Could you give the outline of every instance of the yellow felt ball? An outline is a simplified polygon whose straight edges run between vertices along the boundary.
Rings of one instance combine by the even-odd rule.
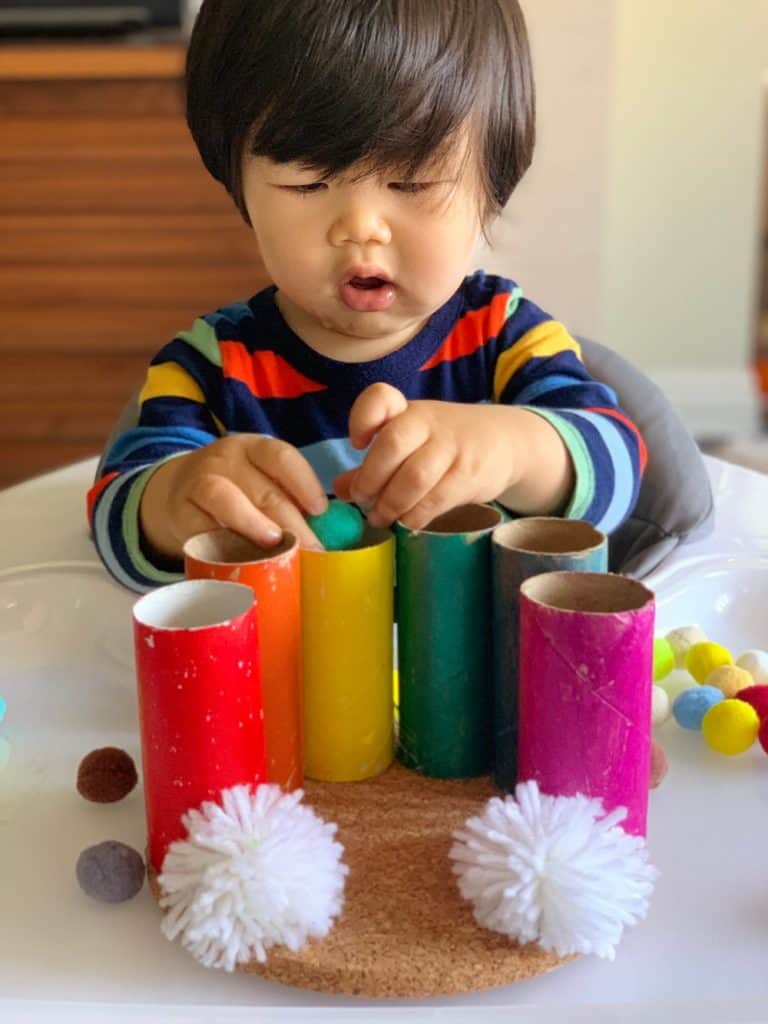
[[[720,665],[709,674],[706,679],[706,685],[715,687],[722,691],[726,698],[732,698],[742,689],[753,685],[753,679],[749,672],[739,667],[732,665]]]
[[[702,721],[702,733],[707,743],[712,749],[727,755],[738,755],[751,747],[757,736],[759,728],[759,718],[754,708],[744,701],[736,699],[725,699],[709,708]]]
[[[698,683],[703,684],[709,675],[717,668],[723,665],[733,665],[733,658],[731,654],[725,647],[710,641],[693,644],[686,654],[685,663],[685,668]]]

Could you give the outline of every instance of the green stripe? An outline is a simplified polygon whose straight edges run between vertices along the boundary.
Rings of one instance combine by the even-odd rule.
[[[192,330],[180,332],[176,337],[186,342],[195,349],[214,366],[222,367],[222,359],[217,336],[214,328],[202,318],[198,318],[194,322]]]
[[[519,304],[523,297],[522,288],[515,286],[509,298],[505,314],[505,320],[507,320],[513,316],[517,310]]]
[[[520,406],[545,418],[558,433],[569,451],[574,466],[575,482],[571,499],[562,517],[568,519],[581,519],[592,503],[595,493],[595,477],[593,463],[583,436],[572,424],[555,413],[538,407]]]
[[[122,530],[128,553],[136,570],[159,584],[177,582],[183,578],[183,572],[171,572],[159,569],[146,558],[141,548],[139,530],[139,505],[145,488],[150,477],[159,466],[172,459],[189,453],[187,451],[173,454],[155,463],[138,476],[131,486],[124,507],[122,517]]]

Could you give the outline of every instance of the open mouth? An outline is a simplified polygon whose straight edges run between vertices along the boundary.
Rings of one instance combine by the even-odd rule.
[[[352,277],[349,282],[350,286],[363,290],[372,290],[381,287],[390,283],[388,280],[380,277]]]
[[[396,290],[394,283],[386,277],[376,273],[364,274],[353,274],[343,279],[339,287],[339,294],[342,301],[348,308],[357,312],[379,312],[390,307],[394,301]],[[360,270],[376,270],[376,267],[359,267]]]

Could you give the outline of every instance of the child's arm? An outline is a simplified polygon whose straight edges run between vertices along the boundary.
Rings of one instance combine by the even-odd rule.
[[[181,578],[180,546],[194,531],[229,525],[268,547],[271,522],[294,531],[305,544],[317,543],[297,506],[313,511],[325,509],[326,497],[318,480],[302,456],[293,447],[261,433],[226,436],[234,413],[223,388],[221,356],[214,326],[204,318],[164,348],[153,361],[140,396],[140,425],[119,436],[106,455],[101,476],[88,495],[89,520],[98,552],[108,570],[121,583],[137,591]],[[226,336],[236,336],[236,325],[226,324]],[[264,418],[264,434],[269,434],[270,423]],[[260,507],[247,508],[255,498]]]
[[[516,314],[499,325],[488,389],[495,404],[469,404],[433,401],[408,401],[398,392],[384,394],[378,384],[362,394],[353,410],[350,430],[353,443],[372,446],[360,468],[338,479],[336,493],[371,505],[374,521],[385,523],[399,519],[412,528],[420,528],[441,512],[464,502],[498,500],[520,514],[557,514],[589,521],[610,534],[634,508],[647,455],[637,429],[619,409],[613,391],[590,378],[580,359],[579,346],[561,325],[523,299]]]

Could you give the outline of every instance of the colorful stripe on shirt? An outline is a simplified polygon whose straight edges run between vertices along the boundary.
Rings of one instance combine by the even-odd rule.
[[[619,408],[612,389],[592,379],[581,361],[580,347],[561,324],[524,297],[512,281],[479,272],[471,276],[410,342],[379,360],[367,363],[339,363],[309,348],[284,323],[270,288],[251,299],[201,317],[164,347],[152,361],[142,393],[139,426],[122,435],[105,458],[102,479],[94,485],[90,498],[94,537],[105,564],[120,581],[138,590],[179,577],[153,561],[142,545],[138,524],[138,506],[149,474],[160,461],[195,450],[227,434],[247,432],[287,440],[305,456],[330,494],[335,476],[359,464],[365,453],[351,447],[348,436],[349,412],[364,387],[381,380],[398,387],[409,400],[430,399],[468,403],[498,402],[519,405],[545,418],[562,438],[575,468],[575,484],[565,515],[588,520],[609,533],[632,511],[647,455],[637,429]]]

